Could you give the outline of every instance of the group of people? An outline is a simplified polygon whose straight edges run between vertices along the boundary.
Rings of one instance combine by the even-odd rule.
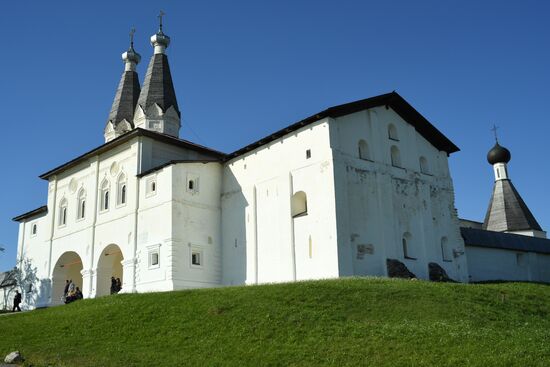
[[[119,278],[111,277],[111,281],[110,294],[117,294],[122,288],[121,279]]]
[[[80,289],[75,284],[72,280],[66,280],[66,284],[65,285],[63,299],[64,299],[64,303],[67,304],[73,302],[77,300],[83,299],[83,295]]]

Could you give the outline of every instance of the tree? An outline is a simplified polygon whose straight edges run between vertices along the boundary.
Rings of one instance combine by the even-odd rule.
[[[28,258],[24,258],[19,262],[19,266],[14,268],[11,272],[12,273],[11,277],[15,281],[11,289],[9,289],[4,298],[7,299],[11,293],[18,288],[21,290],[22,297],[25,301],[29,294],[35,291],[35,288],[38,282],[37,272],[37,268],[33,266],[32,260]]]

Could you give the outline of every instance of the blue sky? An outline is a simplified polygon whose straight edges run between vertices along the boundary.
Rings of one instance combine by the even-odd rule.
[[[0,11],[0,32],[4,40],[0,68],[1,143],[0,218],[0,243],[7,249],[0,257],[0,271],[14,266],[18,227],[10,218],[45,204],[47,184],[36,176],[103,143],[103,129],[123,67],[119,55],[127,48],[129,28],[137,27],[135,48],[143,57],[138,69],[142,81],[152,49],[147,40],[156,30],[158,9],[166,11],[165,30],[172,40],[168,53],[183,121],[181,137],[228,153],[302,118],[331,106],[396,90],[462,150],[449,158],[460,217],[482,220],[491,194],[494,176],[484,157],[494,143],[490,130],[494,122],[500,127],[500,142],[513,152],[509,169],[512,180],[543,228],[550,230],[549,196],[545,188],[549,179],[547,142],[550,131],[548,111],[550,75],[550,3],[543,1],[362,1],[358,0],[198,1],[43,1],[4,2]]]

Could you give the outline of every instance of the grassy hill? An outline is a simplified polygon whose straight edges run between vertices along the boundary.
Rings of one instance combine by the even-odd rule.
[[[0,316],[0,355],[4,356],[10,351],[19,350],[33,366],[309,366],[550,366],[550,287],[545,285],[515,283],[474,285],[432,283],[428,282],[369,278],[346,279],[259,286],[237,287],[149,294],[119,295],[81,301],[69,305],[14,315]]]

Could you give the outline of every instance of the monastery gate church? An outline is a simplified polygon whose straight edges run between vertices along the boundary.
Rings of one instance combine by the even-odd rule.
[[[447,157],[460,149],[395,92],[330,108],[291,125],[237,151],[227,154],[178,138],[181,118],[166,51],[171,39],[161,29],[150,38],[154,51],[141,86],[136,69],[141,57],[132,46],[122,54],[124,69],[104,131],[105,143],[39,176],[48,182],[47,204],[13,219],[19,222],[18,261],[29,258],[36,269],[37,282],[24,289],[26,308],[61,304],[65,280],[72,279],[82,290],[85,298],[108,295],[112,276],[122,279],[122,292],[128,293],[368,275],[387,276],[392,272],[387,263],[394,260],[419,278],[428,279],[433,266],[459,282],[489,278],[531,277],[526,280],[544,280],[548,274],[538,271],[550,253],[545,234],[532,217],[518,228],[498,227],[498,215],[508,218],[500,203],[518,193],[507,179],[506,156],[496,156],[495,163],[505,176],[492,201],[496,206],[489,227],[472,221],[461,223],[455,210],[453,186]],[[484,271],[494,255],[506,262],[509,273],[499,273],[499,267]],[[517,194],[516,207],[516,217],[529,210]],[[505,239],[494,242],[493,232]],[[473,262],[467,255],[472,247]],[[520,260],[517,253],[527,254]]]

